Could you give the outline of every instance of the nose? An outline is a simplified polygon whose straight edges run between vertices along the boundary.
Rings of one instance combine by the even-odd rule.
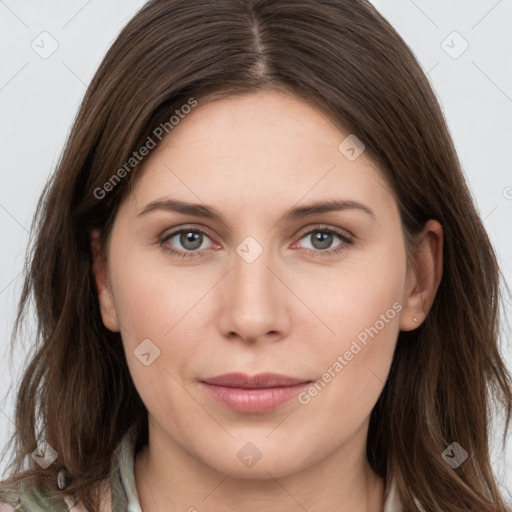
[[[269,250],[264,249],[262,253],[253,261],[242,253],[234,253],[232,269],[224,279],[220,289],[221,311],[219,323],[219,329],[224,336],[230,339],[238,339],[248,343],[254,343],[265,339],[273,341],[277,341],[286,337],[290,327],[290,319],[289,308],[292,295],[283,282],[283,277],[280,276]]]

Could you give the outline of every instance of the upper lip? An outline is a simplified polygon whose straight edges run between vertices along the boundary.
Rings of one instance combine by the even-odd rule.
[[[250,389],[267,388],[289,386],[311,381],[306,380],[273,373],[262,373],[251,376],[241,373],[229,373],[205,379],[202,379],[202,382],[214,385],[226,387]]]

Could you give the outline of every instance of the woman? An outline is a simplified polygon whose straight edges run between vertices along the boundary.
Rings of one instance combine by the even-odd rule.
[[[367,1],[160,0],[149,2],[125,27],[107,54],[87,91],[55,175],[38,205],[35,241],[20,305],[18,324],[33,293],[39,322],[39,348],[27,368],[18,393],[12,476],[2,484],[2,499],[16,510],[161,511],[282,510],[503,512],[507,509],[489,463],[489,406],[499,402],[509,420],[512,403],[511,380],[497,346],[500,274],[496,257],[470,195],[439,105],[417,61],[397,33]]]

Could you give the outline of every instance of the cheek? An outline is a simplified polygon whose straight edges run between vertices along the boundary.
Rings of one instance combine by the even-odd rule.
[[[315,347],[326,354],[345,349],[348,350],[351,340],[358,337],[364,342],[366,330],[376,326],[381,338],[392,337],[398,332],[398,320],[406,274],[405,252],[401,246],[397,248],[391,244],[387,247],[383,244],[370,251],[360,250],[352,253],[338,265],[329,268],[306,273],[302,276],[295,276],[295,285],[294,290],[317,315],[321,322],[317,322],[316,330],[320,344]]]
[[[199,272],[192,267],[182,267],[165,259],[162,254],[155,258],[155,253],[121,251],[122,256],[112,264],[112,273],[115,284],[115,296],[116,308],[123,332],[123,338],[131,344],[139,342],[147,338],[158,340],[165,344],[165,340],[172,337],[174,331],[189,321],[189,316],[197,315],[196,310],[207,292],[215,283],[214,278],[209,284],[206,272]],[[155,252],[162,249],[154,249]]]
[[[354,428],[367,416],[378,397],[386,379],[398,333],[400,303],[405,277],[405,253],[390,246],[354,253],[335,266],[308,265],[281,267],[280,274],[285,282],[294,283],[293,291],[302,301],[285,292],[282,305],[293,316],[289,334],[296,340],[296,362],[307,374],[320,376],[318,384],[305,399],[320,414],[330,414],[347,428],[352,421]],[[186,379],[205,356],[197,353],[197,341],[209,334],[220,340],[215,321],[230,304],[215,299],[223,284],[218,280],[225,270],[212,266],[210,272],[204,267],[180,266],[162,258],[118,250],[123,256],[112,260],[116,305],[129,365],[136,386],[148,409],[161,409],[172,415],[176,408],[190,406],[190,400],[181,400],[182,391],[176,381]],[[146,368],[134,354],[141,342],[148,339],[158,347],[159,355],[152,366]],[[209,355],[215,360],[215,351]],[[168,404],[162,409],[162,400]]]
[[[323,281],[322,293],[310,283],[310,298],[313,310],[318,311],[323,324],[329,327],[329,331],[322,329],[328,335],[314,336],[312,328],[310,333],[316,341],[314,351],[310,351],[308,358],[316,368],[319,380],[306,391],[301,400],[303,404],[317,405],[319,413],[326,411],[344,423],[354,421],[354,426],[369,414],[383,387],[391,364],[399,330],[399,319],[402,306],[401,302],[406,273],[405,252],[390,247],[386,248],[381,247],[379,251],[362,255]]]
[[[204,339],[205,320],[213,306],[211,297],[206,293],[218,282],[218,277],[195,270],[191,267],[179,267],[168,262],[162,257],[156,257],[118,249],[119,258],[112,258],[112,276],[114,284],[116,311],[120,321],[122,337],[130,372],[138,392],[149,410],[173,416],[179,408],[193,406],[179,382],[183,382],[195,367],[194,356],[197,352],[198,340]]]
[[[187,418],[197,415],[197,404],[185,391],[182,383],[184,369],[190,369],[194,364],[192,357],[197,324],[194,320],[201,309],[205,307],[200,300],[211,286],[201,280],[189,269],[172,268],[170,264],[159,266],[145,263],[150,259],[120,251],[123,256],[116,261],[112,260],[112,275],[115,286],[116,311],[120,320],[122,337],[130,373],[138,393],[149,411],[158,419],[159,423],[173,426],[177,437],[181,431],[187,431],[186,424]]]
[[[373,339],[368,331],[375,327],[380,332],[375,339],[394,338],[397,333],[398,318],[392,306],[402,295],[405,276],[405,254],[398,243],[387,247],[375,245],[376,249],[352,251],[336,265],[323,266],[315,263],[285,266],[277,270],[285,282],[293,283],[293,293],[303,301],[294,301],[285,292],[282,307],[288,308],[293,325],[290,334],[302,343],[314,343],[316,362],[330,363],[333,356],[349,350],[354,339],[364,342]],[[208,328],[216,329],[215,320],[229,304],[214,300],[223,284],[218,281],[224,270],[214,266],[182,266],[159,255],[155,257],[156,252],[123,250],[128,247],[115,247],[112,263],[112,275],[115,286],[115,303],[127,352],[132,352],[144,339],[151,339],[163,352],[172,341],[173,349],[184,355],[194,349],[193,340],[207,334]],[[378,343],[368,343],[360,360],[374,353]],[[305,334],[297,337],[296,329],[302,330]],[[378,345],[385,349],[386,345],[383,341]],[[385,315],[385,326],[380,316]],[[222,294],[228,302],[229,296]]]

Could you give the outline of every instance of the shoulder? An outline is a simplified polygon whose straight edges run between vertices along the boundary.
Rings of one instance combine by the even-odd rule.
[[[4,483],[0,492],[0,512],[32,512],[36,510],[40,512],[88,512],[85,506],[73,495],[60,492],[59,493],[53,492],[33,484],[18,481],[14,482]],[[96,484],[100,493],[100,509],[96,512],[111,512],[110,487],[107,479]]]
[[[20,495],[22,500],[18,500],[19,505],[10,499],[8,503],[4,502],[0,503],[0,512],[31,512],[36,505],[37,510],[52,512],[88,512],[83,504],[73,496],[65,494],[61,500],[60,497],[58,505],[55,500],[51,500],[43,493],[38,489],[32,488]],[[109,489],[105,487],[101,495],[101,504],[98,512],[111,512],[112,508],[112,503],[110,497]]]
[[[18,486],[12,477],[10,479],[4,480],[0,482],[0,512],[14,512],[20,503]]]
[[[43,489],[35,486],[31,486],[23,485],[22,491],[17,488],[11,488],[9,492],[9,498],[4,496],[0,504],[0,512],[31,512],[36,509],[39,511],[65,512],[69,510],[74,512],[62,497],[49,494]]]
[[[125,510],[124,505],[131,506],[133,510],[137,510],[138,500],[133,471],[135,434],[133,429],[130,429],[120,442],[113,454],[110,474],[105,479],[94,484],[99,492],[100,499],[99,508],[96,512],[110,512],[114,509],[119,510]],[[34,485],[22,484],[7,480],[0,487],[0,512],[32,512],[36,509],[41,512],[87,512],[86,508],[76,495],[50,492]]]
[[[98,512],[111,512],[113,507],[112,506],[112,501],[110,483],[108,479],[98,484],[101,493],[101,497],[100,506]],[[67,505],[69,512],[87,512],[87,510],[83,504],[72,496],[68,495],[64,498]]]

